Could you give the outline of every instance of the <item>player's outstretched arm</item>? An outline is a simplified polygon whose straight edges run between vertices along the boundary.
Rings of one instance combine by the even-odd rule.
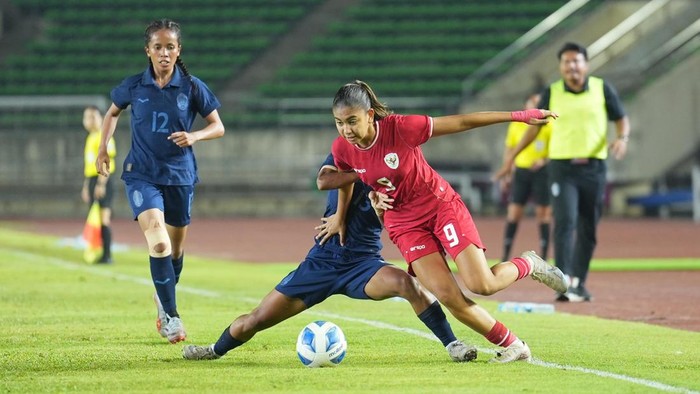
[[[466,114],[437,117],[433,118],[433,137],[457,133],[467,131],[476,128],[505,122],[516,121],[527,123],[533,125],[540,125],[548,123],[552,119],[558,116],[553,112],[548,110],[536,109],[526,110],[509,112],[501,111],[478,112]]]

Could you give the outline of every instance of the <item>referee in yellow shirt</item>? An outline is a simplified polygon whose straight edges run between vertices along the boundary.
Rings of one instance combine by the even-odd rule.
[[[574,302],[591,301],[592,296],[585,286],[591,259],[597,242],[596,228],[602,213],[607,171],[606,162],[609,150],[617,160],[624,158],[630,133],[629,120],[614,88],[604,80],[588,75],[588,58],[586,48],[576,43],[566,43],[558,52],[560,79],[544,90],[538,108],[549,109],[558,114],[559,118],[552,124],[549,152],[550,188],[554,221],[554,251],[556,264],[570,279],[571,284],[566,293],[557,295],[557,300]],[[540,130],[539,126],[530,126],[523,138],[514,149],[513,155],[506,160],[506,165],[512,165],[515,156],[534,140]],[[610,143],[607,139],[608,122],[615,122],[616,134]],[[511,169],[505,165],[498,174],[507,173]]]
[[[548,147],[551,129],[551,124],[546,124],[542,128],[536,139],[517,155],[514,162],[515,166],[512,177],[502,179],[501,184],[502,190],[509,190],[509,198],[506,225],[504,232],[503,253],[502,261],[509,261],[512,247],[519,223],[524,215],[524,209],[527,203],[531,198],[535,204],[535,215],[539,230],[540,248],[540,256],[546,260],[549,246],[549,239],[551,215],[548,181]],[[505,142],[504,161],[509,157],[527,130],[528,124],[520,122],[510,122]],[[526,100],[525,109],[535,108],[542,97],[538,94],[533,94]]]
[[[102,116],[99,109],[95,106],[87,106],[83,114],[83,125],[88,134],[85,141],[84,158],[84,174],[85,178],[81,192],[82,200],[90,205],[96,200],[100,206],[101,226],[101,234],[103,246],[103,254],[97,263],[106,264],[112,263],[111,248],[111,242],[112,238],[111,225],[112,204],[114,192],[112,177],[106,177],[98,175],[95,164],[99,148],[101,135]],[[108,152],[110,159],[110,173],[114,173],[115,169],[116,146],[113,137],[108,143]]]

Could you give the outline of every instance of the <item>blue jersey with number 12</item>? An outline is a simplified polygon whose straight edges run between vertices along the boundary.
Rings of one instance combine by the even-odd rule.
[[[131,104],[131,118],[132,144],[123,166],[122,179],[137,179],[160,185],[192,185],[197,182],[197,166],[192,147],[180,148],[166,137],[177,131],[191,131],[197,113],[204,118],[220,107],[219,101],[204,83],[195,77],[184,76],[179,68],[175,67],[171,81],[162,88],[155,84],[150,65],[144,72],[127,78],[111,91],[111,98],[114,104],[122,110]]]

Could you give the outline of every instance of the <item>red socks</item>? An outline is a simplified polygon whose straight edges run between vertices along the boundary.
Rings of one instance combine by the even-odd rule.
[[[529,263],[523,258],[519,257],[514,258],[509,261],[511,262],[517,267],[518,271],[518,275],[517,280],[519,280],[530,275],[531,271],[531,267]]]
[[[493,328],[491,330],[485,337],[488,341],[498,346],[507,347],[517,340],[517,336],[504,326],[501,322],[497,321]]]

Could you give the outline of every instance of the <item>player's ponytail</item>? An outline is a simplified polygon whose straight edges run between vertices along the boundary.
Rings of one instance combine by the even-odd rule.
[[[344,106],[361,108],[365,110],[373,109],[375,113],[373,118],[380,120],[393,113],[385,104],[380,102],[370,86],[366,83],[360,80],[356,80],[341,87],[336,94],[333,103],[333,108]]]

